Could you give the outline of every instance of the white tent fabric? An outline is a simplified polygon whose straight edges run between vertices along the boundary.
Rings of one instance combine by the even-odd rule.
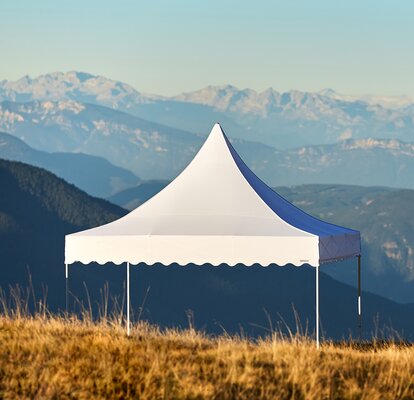
[[[126,262],[133,264],[144,263],[148,264],[161,263],[165,265],[176,263],[183,265],[190,264],[239,264],[250,265],[257,263],[263,266],[293,264],[297,266],[308,264],[316,267],[324,263],[360,255],[360,232],[327,223],[310,216],[288,202],[267,186],[244,164],[221,129],[220,125],[216,124],[199,152],[183,172],[164,189],[145,203],[125,216],[111,223],[91,229],[68,235],[65,239],[65,264],[80,262],[86,264],[91,262],[120,264]]]
[[[124,217],[105,225],[65,236],[66,306],[68,310],[68,265],[75,262],[127,263],[127,332],[130,333],[130,293],[129,270],[130,264],[146,263],[179,264],[207,264],[250,265],[257,263],[263,266],[293,264],[297,266],[308,264],[316,267],[316,343],[319,348],[319,266],[324,263],[358,256],[358,306],[359,326],[361,330],[360,261],[360,232],[324,222],[305,213],[284,199],[261,181],[243,162],[217,123],[199,152],[183,172],[164,189],[145,203]]]

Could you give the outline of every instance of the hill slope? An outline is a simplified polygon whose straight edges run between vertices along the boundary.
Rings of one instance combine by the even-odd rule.
[[[2,192],[0,199],[0,285],[5,288],[12,284],[18,283],[26,286],[28,282],[28,268],[38,291],[36,295],[42,295],[41,285],[45,283],[48,287],[48,296],[53,309],[63,305],[62,290],[64,286],[63,258],[64,234],[105,223],[117,218],[125,214],[124,210],[106,201],[90,197],[83,192],[47,171],[21,163],[8,161],[0,160],[0,185]]]
[[[119,192],[107,198],[107,200],[114,204],[116,204],[128,210],[132,210],[142,204],[161,190],[169,183],[169,181],[163,180],[152,180],[148,181],[144,181],[137,186]]]
[[[94,196],[101,197],[106,197],[127,188],[137,184],[139,180],[133,173],[125,169],[115,166],[103,158],[79,153],[50,153],[33,149],[15,136],[0,132],[0,158],[15,161],[19,161],[44,168],[50,171],[83,190]]]

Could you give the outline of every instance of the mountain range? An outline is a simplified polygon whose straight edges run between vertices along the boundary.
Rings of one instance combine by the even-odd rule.
[[[0,102],[0,129],[23,140],[36,149],[49,152],[79,152],[105,158],[114,165],[127,169],[143,179],[172,179],[188,164],[203,142],[202,136],[144,120],[129,114],[98,105],[83,103],[72,100],[60,101],[33,101],[26,103],[17,103],[6,101]],[[414,144],[402,142],[396,139],[348,139],[332,144],[305,146],[293,149],[281,150],[261,143],[232,138],[233,144],[249,166],[270,185],[294,185],[308,183],[327,183],[373,185],[414,188]],[[86,187],[82,186],[87,192],[97,194]],[[13,159],[3,152],[5,158]],[[31,162],[29,159],[21,161]]]
[[[372,104],[359,99],[351,101],[340,97],[327,96],[322,93],[312,93],[296,91],[280,93],[272,89],[259,93],[250,89],[241,90],[230,85],[219,87],[208,87],[195,92],[180,95],[172,99],[156,101],[138,105],[131,111],[136,115],[181,129],[200,132],[208,130],[208,121],[222,121],[223,125],[233,132],[234,137],[251,141],[257,141],[280,149],[284,149],[315,144],[331,144],[346,139],[376,138],[381,139],[397,139],[409,142],[413,141],[413,103],[396,108],[387,108],[378,104]],[[184,118],[191,111],[191,117]]]
[[[190,314],[195,326],[210,333],[237,332],[255,336],[269,333],[270,326],[284,330],[285,324],[294,329],[296,322],[294,315],[295,310],[303,327],[311,332],[314,328],[314,268],[275,267],[263,268],[259,266],[230,268],[223,266],[218,268],[189,266],[185,268],[174,265],[167,268],[160,265],[149,267],[140,265],[131,269],[132,308],[135,312],[134,319],[141,318],[164,326],[186,326]],[[34,285],[30,296],[40,300],[46,293],[51,310],[56,311],[64,306],[64,270],[63,259],[65,234],[111,221],[124,215],[126,211],[103,200],[93,198],[49,172],[23,163],[0,160],[0,186],[8,196],[0,196],[0,286],[7,291],[7,287],[17,285],[29,285],[29,271]],[[105,266],[73,264],[69,270],[70,305],[73,312],[80,311],[82,302],[88,310],[88,302],[95,312],[107,292],[113,303],[122,308],[125,276],[125,267],[110,265]],[[320,278],[322,331],[325,336],[336,339],[356,334],[356,289],[332,279],[322,272]],[[404,338],[410,339],[414,330],[411,307],[388,300],[380,296],[364,292],[364,336],[388,334],[384,327],[397,329]],[[105,282],[109,282],[109,291],[105,292]]]
[[[33,79],[29,76],[25,76],[17,81],[10,81],[4,80],[0,82],[0,99],[16,102],[25,102],[37,100],[50,100],[54,101],[65,100],[72,100],[87,103],[99,104],[117,109],[127,109],[129,105],[142,103],[158,97],[156,96],[146,96],[141,94],[126,83],[118,82],[101,76],[97,76],[83,72],[71,71],[66,73],[58,72],[42,75]]]
[[[406,97],[353,96],[341,95],[329,89],[313,93],[294,90],[282,93],[270,88],[262,92],[257,92],[251,89],[239,89],[231,85],[219,86],[211,86],[192,92],[170,97],[143,94],[124,83],[82,72],[71,71],[66,73],[59,72],[43,75],[33,79],[27,76],[15,82],[7,81],[0,82],[0,100],[7,100],[15,102],[72,100],[76,102],[96,104],[126,112],[157,123],[192,132],[206,134],[214,122],[219,121],[236,137],[250,141],[258,141],[280,149],[296,147],[313,144],[327,144],[350,138],[356,139],[372,137],[384,139],[397,139],[409,142],[413,141],[414,102]]]
[[[0,103],[0,129],[18,137],[36,149],[51,152],[80,152],[105,158],[116,165],[130,170],[141,177],[147,178],[151,177],[158,178],[169,177],[183,168],[201,144],[201,138],[193,134],[157,124],[119,111],[97,105],[77,102],[69,99],[56,102],[46,101],[37,101],[26,103],[18,103],[4,102]]]

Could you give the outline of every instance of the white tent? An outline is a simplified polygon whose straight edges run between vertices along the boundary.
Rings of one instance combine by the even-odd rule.
[[[147,264],[161,263],[165,265],[176,263],[183,265],[192,264],[234,265],[239,264],[250,265],[257,263],[263,266],[293,264],[297,266],[307,264],[316,267],[316,338],[319,345],[319,302],[318,273],[321,264],[358,256],[358,277],[360,277],[360,232],[321,221],[305,213],[281,197],[258,178],[241,159],[217,123],[196,156],[178,177],[151,199],[125,216],[108,224],[65,236],[65,251],[66,279],[68,276],[68,264],[79,262],[86,264],[93,262],[103,264],[109,262],[117,264],[127,262],[127,313],[129,333],[129,265],[143,262]],[[358,314],[361,315],[360,298],[360,279],[358,279]]]

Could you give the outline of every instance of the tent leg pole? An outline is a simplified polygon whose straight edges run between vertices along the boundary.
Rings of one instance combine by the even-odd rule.
[[[315,320],[316,326],[316,344],[318,350],[320,348],[319,329],[319,265],[317,265],[316,268],[316,322]]]
[[[68,297],[69,287],[68,277],[69,273],[68,264],[65,264],[65,305],[66,313],[70,312],[69,311],[69,301]]]
[[[359,336],[359,340],[361,340],[362,336],[362,319],[361,300],[361,255],[358,255],[358,322]]]
[[[128,261],[127,264],[127,334],[129,337],[130,333],[130,270],[130,265]]]

